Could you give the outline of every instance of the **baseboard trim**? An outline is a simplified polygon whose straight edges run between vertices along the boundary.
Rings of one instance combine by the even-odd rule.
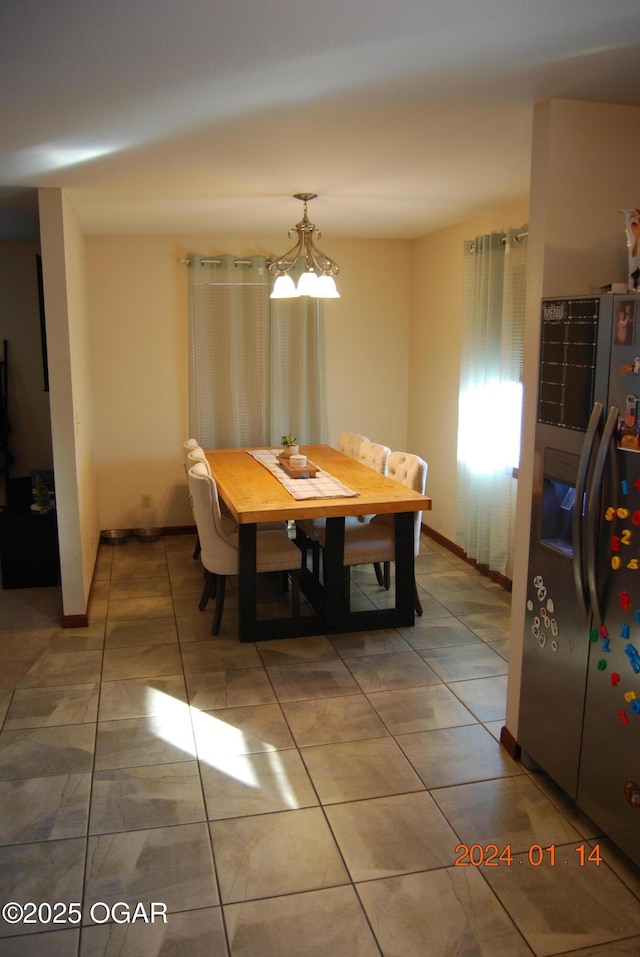
[[[521,747],[506,726],[503,726],[500,734],[500,743],[514,760],[519,760],[521,753]]]
[[[488,566],[480,564],[474,559],[468,557],[462,548],[422,522],[421,528],[422,532],[438,544],[444,547],[476,569],[484,575],[501,586],[508,592],[512,592],[512,581],[507,577],[490,569]]]
[[[79,628],[88,627],[89,623],[89,618],[87,614],[80,614],[78,615],[63,615],[62,626],[64,628]]]

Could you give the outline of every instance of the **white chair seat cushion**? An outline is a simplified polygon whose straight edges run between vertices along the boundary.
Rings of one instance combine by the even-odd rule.
[[[394,527],[390,525],[377,525],[369,523],[352,525],[345,533],[344,556],[344,566],[362,564],[395,561],[395,540]]]
[[[257,572],[286,570],[301,567],[302,553],[283,530],[263,530],[259,528],[257,533],[256,556]]]
[[[306,536],[312,541],[318,541],[322,538],[322,544],[324,547],[324,537],[326,529],[326,518],[317,518],[315,519],[296,520],[296,526],[303,531]],[[345,516],[345,529],[353,525],[361,524],[364,519],[359,516]]]

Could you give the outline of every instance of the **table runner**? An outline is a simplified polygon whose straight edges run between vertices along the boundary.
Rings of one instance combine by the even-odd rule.
[[[359,496],[359,493],[348,488],[328,472],[319,470],[314,478],[293,478],[286,473],[277,458],[280,449],[264,449],[260,450],[247,450],[257,461],[271,472],[274,476],[296,500],[324,498],[351,497]]]

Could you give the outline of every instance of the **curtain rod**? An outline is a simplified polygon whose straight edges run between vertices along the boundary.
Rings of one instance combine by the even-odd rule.
[[[528,230],[523,230],[515,234],[514,238],[516,243],[520,242],[524,238],[528,236]],[[471,241],[469,247],[469,252],[476,252],[476,246],[475,241]],[[502,245],[506,245],[507,239],[504,233],[499,240]]]
[[[198,265],[212,265],[219,266],[223,264],[222,259],[210,259],[202,258],[198,260]],[[253,265],[253,261],[249,259],[233,259],[233,266],[245,265],[249,266]],[[179,262],[183,264],[192,265],[192,259],[180,259]]]
[[[201,258],[197,261],[200,266],[208,265],[219,266],[223,265],[223,260],[216,258]],[[233,259],[233,266],[251,266],[254,264],[252,259]],[[178,262],[182,264],[192,265],[192,260],[188,258],[186,259],[179,259]],[[269,266],[276,260],[265,259],[265,266]],[[290,260],[277,260],[286,265],[290,264]]]
[[[524,230],[516,234],[514,238],[516,242],[520,242],[524,238],[528,236],[528,230]],[[506,244],[506,234],[501,237],[500,243]]]

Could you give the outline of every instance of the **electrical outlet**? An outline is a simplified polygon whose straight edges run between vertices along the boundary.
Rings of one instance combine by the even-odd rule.
[[[141,496],[142,507],[151,507],[152,503],[151,499],[151,495],[148,493],[143,493]]]

